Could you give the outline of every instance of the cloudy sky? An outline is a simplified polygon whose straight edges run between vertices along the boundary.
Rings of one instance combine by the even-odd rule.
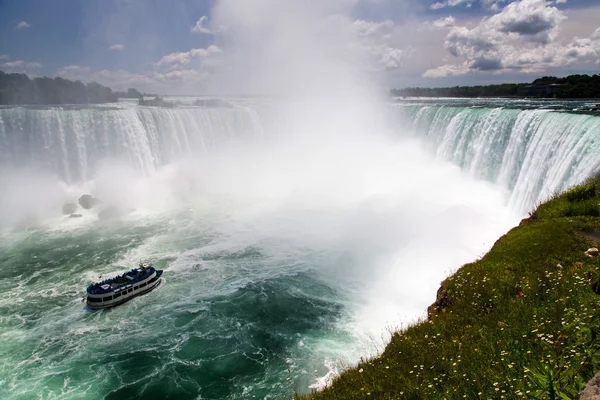
[[[264,24],[260,25],[264,38],[273,41],[272,35],[280,35],[279,53],[298,54],[298,37],[304,34],[314,42],[336,36],[337,43],[361,52],[366,60],[363,67],[383,85],[389,87],[424,86],[428,87],[509,82],[528,82],[540,76],[600,72],[600,0],[324,0],[318,3],[298,0],[291,15],[303,14],[303,8],[319,7],[318,13],[308,13],[311,23],[301,19],[291,40]],[[254,55],[247,52],[244,58],[227,58],[235,46],[227,35],[236,29],[236,24],[256,28],[255,20],[264,15],[275,15],[269,21],[279,21],[278,14],[295,1],[256,0],[228,1],[230,9],[225,12],[217,0],[0,0],[0,70],[7,72],[25,72],[32,76],[59,76],[86,81],[94,80],[117,89],[136,87],[142,90],[170,94],[190,94],[205,91],[216,74],[234,59],[240,67]],[[316,14],[324,19],[313,24],[331,23],[332,29],[314,31],[312,22]],[[334,16],[343,13],[345,25],[339,25]],[[311,65],[310,52],[305,52],[305,65]],[[225,13],[236,18],[222,18]],[[295,21],[287,18],[286,26]],[[330,2],[336,6],[322,7]],[[260,52],[260,44],[253,51]]]

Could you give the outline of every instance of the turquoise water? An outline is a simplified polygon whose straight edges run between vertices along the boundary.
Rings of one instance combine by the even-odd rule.
[[[594,115],[553,110],[502,101],[475,104],[446,100],[406,100],[389,106],[395,129],[382,133],[360,126],[333,132],[326,121],[317,121],[299,136],[282,129],[282,112],[265,103],[228,99],[233,107],[162,109],[123,104],[85,108],[2,108],[0,114],[0,217],[0,398],[31,399],[203,398],[279,398],[321,387],[346,366],[383,348],[390,331],[423,316],[442,279],[462,264],[480,256],[547,192],[564,188],[593,173],[598,165],[599,118]],[[81,301],[88,283],[129,270],[142,259],[164,270],[164,284],[157,290],[113,309],[91,312]],[[101,198],[105,203],[73,219],[60,215],[63,202],[76,200],[85,191]],[[100,221],[97,214],[107,203],[134,210],[113,221]]]
[[[2,398],[197,398],[218,398],[290,394],[295,389],[307,389],[318,373],[324,375],[322,359],[317,362],[309,357],[321,336],[344,343],[352,338],[335,326],[343,314],[344,297],[315,274],[316,262],[298,261],[284,254],[272,255],[269,246],[258,243],[242,248],[223,248],[223,233],[214,231],[210,223],[194,221],[188,216],[123,222],[114,225],[82,227],[68,230],[38,230],[14,234],[0,247],[0,289],[3,294],[0,305],[2,363],[0,369]],[[165,284],[154,292],[135,299],[121,307],[95,312],[88,310],[81,301],[86,285],[100,274],[106,276],[126,270],[139,256],[152,261],[156,267],[165,268]]]

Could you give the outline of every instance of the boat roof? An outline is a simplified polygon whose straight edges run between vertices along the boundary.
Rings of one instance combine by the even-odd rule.
[[[87,289],[87,293],[94,294],[102,294],[111,292],[123,286],[128,286],[145,279],[153,273],[155,272],[155,268],[149,264],[140,264],[140,266],[124,273],[124,274],[89,285]]]

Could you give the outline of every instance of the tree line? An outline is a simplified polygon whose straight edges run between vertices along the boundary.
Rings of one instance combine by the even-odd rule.
[[[114,92],[109,88],[95,82],[85,84],[80,81],[73,81],[59,77],[54,78],[44,77],[38,77],[31,79],[25,74],[19,73],[6,73],[0,70],[0,105],[33,104],[93,104],[115,102],[120,98],[132,98],[143,99],[144,95],[135,89],[131,88],[126,92]],[[560,78],[552,76],[547,76],[539,78],[530,83],[510,83],[491,85],[465,86],[459,86],[440,88],[423,88],[419,87],[390,90],[392,96],[431,97],[523,97],[576,98],[600,98],[600,75],[596,74],[591,76],[578,74]]]
[[[491,85],[446,87],[442,88],[425,88],[417,87],[391,90],[392,96],[429,97],[514,97],[569,98],[600,98],[600,75],[577,74],[561,78],[550,76],[539,78],[530,83],[510,83]]]
[[[0,105],[35,104],[93,104],[114,102],[118,101],[118,96],[109,88],[94,82],[85,84],[80,81],[73,81],[58,77],[54,78],[42,77],[38,77],[31,79],[25,74],[19,73],[6,73],[0,70]]]

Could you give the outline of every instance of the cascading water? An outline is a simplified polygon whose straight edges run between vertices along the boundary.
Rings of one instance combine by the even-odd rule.
[[[155,173],[157,168],[193,153],[206,152],[217,144],[241,136],[261,135],[262,126],[256,108],[245,106],[205,108],[201,107],[169,108],[139,107],[126,103],[112,106],[76,109],[12,107],[0,109],[0,165],[6,167],[33,166],[54,174],[67,183],[81,183],[93,178],[99,162],[107,158],[120,160],[146,175]]]
[[[0,112],[0,177],[9,175],[0,198],[1,211],[8,217],[50,203],[38,228],[7,230],[0,235],[0,320],[0,396],[4,398],[33,395],[45,398],[197,397],[212,398],[283,396],[324,384],[334,375],[340,359],[349,364],[381,347],[384,328],[414,321],[433,300],[440,280],[452,270],[482,254],[547,191],[557,190],[591,174],[597,166],[598,117],[570,113],[491,106],[478,108],[405,104],[391,108],[402,115],[396,129],[404,133],[410,125],[416,136],[387,133],[348,121],[339,104],[318,104],[318,113],[306,113],[306,104],[300,101],[283,108],[245,100],[220,108],[150,108],[123,104],[76,109],[3,108]],[[143,258],[165,269],[166,284],[157,291],[115,309],[91,314],[80,301],[87,283],[128,269]],[[86,189],[106,202],[136,208],[113,224],[98,221],[98,209],[80,210],[81,219],[59,216],[62,202],[75,199]],[[27,165],[27,175],[14,172]],[[55,177],[40,174],[41,166]],[[516,214],[504,207],[509,200]]]
[[[0,165],[13,168],[23,166],[41,168],[69,184],[86,182],[94,178],[102,161],[106,159],[119,160],[147,176],[156,173],[158,168],[182,158],[207,152],[222,143],[237,139],[263,135],[266,116],[264,105],[253,105],[246,102],[234,106],[209,108],[187,107],[170,109],[127,105],[78,109],[16,107],[0,109]],[[413,104],[409,102],[395,106],[404,118],[398,128],[405,131],[407,123],[420,139],[424,139],[438,156],[457,165],[475,177],[499,184],[510,192],[509,206],[524,213],[554,193],[579,183],[600,170],[600,118],[595,115],[545,109],[525,109],[506,107],[504,102],[482,106]]]
[[[495,105],[488,100],[482,105],[461,105],[415,104],[411,101],[395,104],[408,121],[416,134],[426,140],[439,157],[451,161],[478,178],[499,184],[510,192],[509,206],[520,212],[526,212],[555,193],[577,184],[600,171],[600,115],[572,111],[579,103],[568,105],[569,109],[554,110],[546,108],[554,103],[546,103],[543,110],[532,107],[521,108],[517,105],[498,100]]]
[[[445,100],[440,104],[405,104],[391,109],[402,117],[394,127],[387,122],[389,107],[370,83],[373,55],[356,32],[354,2],[331,0],[304,2],[289,0],[219,0],[209,12],[221,53],[207,59],[203,70],[218,93],[268,94],[267,99],[240,98],[202,104],[230,104],[226,106],[157,108],[125,104],[83,107],[0,107],[0,398],[52,399],[193,398],[214,399],[281,398],[327,383],[339,368],[381,348],[389,336],[387,330],[423,317],[441,282],[451,271],[485,253],[499,236],[515,224],[543,193],[574,183],[595,168],[597,120],[589,116],[542,111],[520,111],[501,104],[460,106]],[[165,271],[161,288],[113,309],[91,313],[81,301],[87,284],[129,270],[142,259]],[[88,211],[77,206],[74,219],[61,213],[64,202],[75,202],[82,193],[91,193],[103,202]],[[101,212],[111,206],[123,211],[113,221],[100,218]]]

